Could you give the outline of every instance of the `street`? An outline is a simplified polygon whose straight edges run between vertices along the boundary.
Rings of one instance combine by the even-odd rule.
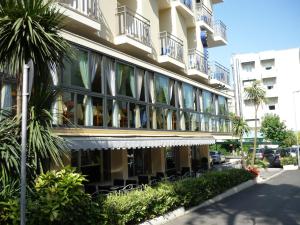
[[[248,225],[293,225],[300,224],[300,170],[295,171],[286,171],[263,184],[257,184],[245,190],[208,207],[203,208],[174,220],[165,225]]]

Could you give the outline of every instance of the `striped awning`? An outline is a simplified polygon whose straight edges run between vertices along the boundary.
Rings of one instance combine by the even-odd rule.
[[[147,148],[169,147],[178,146],[206,145],[214,144],[215,140],[212,136],[206,137],[178,137],[173,137],[63,137],[67,142],[70,149],[75,150],[96,150],[119,149],[126,149]]]

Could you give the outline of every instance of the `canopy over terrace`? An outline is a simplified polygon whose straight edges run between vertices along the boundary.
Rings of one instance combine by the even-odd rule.
[[[67,136],[69,137],[64,137],[67,142],[69,147],[73,150],[96,150],[119,149],[125,149],[148,148],[169,147],[182,146],[205,145],[215,144],[215,140],[212,136],[204,137],[175,137],[177,136],[169,137],[109,137],[77,137],[73,136],[73,137]]]

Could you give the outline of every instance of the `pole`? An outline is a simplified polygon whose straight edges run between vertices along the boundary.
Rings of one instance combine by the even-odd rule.
[[[293,94],[294,108],[294,112],[295,128],[296,137],[297,151],[297,157],[298,165],[298,169],[300,169],[300,163],[299,148],[299,143],[297,129],[297,115],[296,111],[297,107],[296,108],[295,94],[300,92],[300,90],[296,91],[294,91]]]
[[[26,152],[27,132],[27,106],[28,86],[28,72],[29,66],[25,63],[23,70],[22,94],[22,131],[21,136],[22,134],[21,141],[21,180],[20,201],[20,223],[21,225],[25,225],[26,223],[26,214],[25,216],[26,210]]]

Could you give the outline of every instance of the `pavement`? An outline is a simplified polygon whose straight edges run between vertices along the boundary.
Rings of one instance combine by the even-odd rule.
[[[255,185],[238,193],[209,206],[200,209],[173,220],[165,225],[249,225],[300,225],[300,170],[291,171],[273,170],[269,170],[262,171],[261,175],[264,182]]]

